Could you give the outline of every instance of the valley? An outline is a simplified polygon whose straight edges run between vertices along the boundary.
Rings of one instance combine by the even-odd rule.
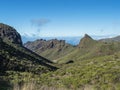
[[[114,38],[107,39],[95,40],[90,36],[86,33],[84,36],[80,41],[78,45],[73,45],[69,44],[64,40],[60,40],[54,39],[48,40],[40,39],[33,41],[29,41],[23,45],[20,34],[12,27],[8,25],[1,23],[0,26],[0,90],[18,90],[18,89],[22,90],[25,88],[29,87],[29,88],[24,90],[79,90],[119,90],[120,88],[120,43],[119,36],[118,36]]]

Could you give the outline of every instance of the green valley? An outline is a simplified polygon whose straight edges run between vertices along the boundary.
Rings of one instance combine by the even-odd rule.
[[[107,41],[95,40],[87,34],[81,39],[79,44],[75,46],[69,44],[62,40],[53,39],[48,41],[41,39],[31,42],[30,41],[24,44],[24,47],[22,43],[21,37],[17,31],[12,27],[8,25],[2,24],[0,24],[0,78],[0,90],[120,90],[120,42],[118,41],[110,41],[112,42]]]

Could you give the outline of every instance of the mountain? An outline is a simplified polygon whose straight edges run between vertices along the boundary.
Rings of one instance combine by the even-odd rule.
[[[43,56],[49,59],[53,60],[57,62],[61,62],[62,64],[62,62],[67,63],[67,62],[81,59],[86,58],[93,58],[91,57],[106,55],[116,53],[114,52],[119,51],[119,47],[119,43],[115,42],[102,42],[98,40],[94,40],[92,37],[87,34],[85,34],[83,38],[82,37],[78,45],[76,46],[71,45],[64,42],[66,41],[62,40],[58,40],[56,39],[46,40],[40,39],[32,42],[28,42],[24,44],[25,47],[37,53],[38,54]],[[117,48],[118,50],[116,50]]]
[[[64,63],[70,61],[68,60],[73,60],[73,61],[86,59],[90,58],[88,59],[95,57],[103,56],[107,55],[111,55],[119,51],[120,51],[119,44],[120,46],[120,43],[118,42],[100,42],[102,41],[92,39],[89,35],[85,34],[84,36],[80,41],[80,42],[76,48],[71,52],[65,56],[57,59],[58,62],[60,63]]]
[[[113,41],[120,42],[120,36],[118,36],[111,38],[102,39],[99,41],[108,42],[112,42]]]
[[[78,45],[80,40],[83,36],[79,35],[81,36],[65,36],[51,37],[43,37],[37,36],[39,37],[35,36],[31,37],[27,35],[22,35],[21,38],[22,36],[23,43],[25,43],[29,41],[34,41],[38,39],[51,40],[52,39],[65,40],[66,42],[67,43],[73,45]],[[111,37],[113,35],[99,35],[101,36],[97,35],[91,35],[92,38],[96,40],[99,40],[103,38]]]
[[[83,35],[85,36],[80,40],[78,47],[81,48],[87,48],[94,45],[97,41],[92,39],[88,34]]]
[[[54,62],[50,61],[47,59],[40,56],[26,48],[22,45],[22,42],[20,34],[12,27],[8,25],[4,24],[0,24],[0,73],[6,73],[8,71],[26,72],[39,73],[41,73],[55,70],[57,68],[52,65],[53,63]]]
[[[22,42],[20,34],[12,27],[4,24],[2,23],[0,23],[0,38],[2,38],[2,40],[7,42],[11,42],[15,44],[19,44],[22,45]]]
[[[63,40],[67,41],[65,42],[68,43],[72,45],[77,45],[78,44],[81,37],[82,36],[68,36],[54,37],[30,37],[26,35],[27,36],[23,35],[22,36],[23,43],[27,43],[29,41],[34,41],[38,39],[51,40],[52,39]]]
[[[37,53],[38,54],[43,56],[47,58],[52,60],[62,57],[66,55],[70,52],[72,52],[72,51],[75,47],[65,42],[65,40],[59,40],[55,39],[47,40],[39,39],[37,40],[32,42],[28,42],[24,44],[25,47]]]

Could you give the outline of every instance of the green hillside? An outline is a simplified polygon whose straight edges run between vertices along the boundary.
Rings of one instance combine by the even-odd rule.
[[[50,66],[49,64],[53,63],[52,62],[40,56],[39,56],[23,47],[18,45],[14,45],[10,44],[12,45],[6,43],[2,41],[0,41],[0,53],[1,63],[0,67],[3,68],[0,70],[5,71],[9,70],[18,71],[25,71],[37,73],[45,72],[51,70],[52,70],[52,67],[54,70],[54,67]]]
[[[0,24],[0,31],[1,29],[0,34],[0,84],[5,84],[5,85],[9,82],[11,82],[11,80],[16,81],[13,83],[17,82],[24,81],[23,78],[24,77],[28,77],[28,76],[30,73],[35,74],[39,74],[39,75],[43,73],[45,73],[56,70],[57,68],[52,64],[55,64],[51,61],[45,58],[38,55],[30,50],[26,48],[22,45],[21,37],[20,36],[15,29],[10,26],[4,24]],[[25,75],[21,75],[22,76],[20,81],[16,79],[15,80],[17,72],[20,75],[20,73],[22,73]],[[4,90],[2,86],[0,85],[0,90]],[[7,81],[7,83],[4,83],[4,81]],[[26,75],[27,75],[27,76],[23,76]],[[15,75],[15,79],[14,77]]]
[[[28,46],[24,47],[22,44],[21,37],[20,39],[19,33],[18,33],[11,27],[4,24],[3,23],[0,27],[1,28],[2,28],[0,32],[0,90],[120,90],[120,42],[109,42],[97,41],[91,38],[89,35],[85,34],[85,35],[81,40],[79,44],[75,47],[65,43],[65,41],[57,40],[52,40],[48,41],[40,40],[34,42],[30,42],[26,44]],[[37,55],[34,50],[36,49],[38,51],[35,51],[40,53],[46,55],[47,58],[54,58],[57,62],[55,63],[41,56]],[[33,51],[32,51],[26,48],[26,47],[30,46]]]
[[[53,88],[56,90],[58,89],[62,90],[119,90],[120,88],[120,79],[119,81],[120,76],[120,72],[119,68],[120,64],[120,42],[107,42],[97,41],[91,38],[89,35],[85,34],[85,35],[81,40],[78,46],[76,47],[66,55],[59,58],[55,61],[58,61],[58,65],[56,65],[60,68],[58,70],[54,72],[50,72],[45,74],[42,74],[38,80],[35,80],[39,83],[35,85],[40,89],[38,90],[43,90],[38,86],[43,86],[48,87],[49,90],[51,86]],[[54,50],[53,51],[54,53]]]
[[[31,42],[28,42],[24,44],[25,47],[35,52],[40,55],[42,55],[42,56],[47,58],[53,61],[54,61],[58,58],[62,57],[68,54],[68,53],[73,51],[75,47],[65,42],[65,40],[56,40],[58,39],[46,40],[48,41],[41,39]]]
[[[68,54],[64,57],[59,58],[57,61],[60,63],[65,63],[66,61],[73,60],[73,61],[85,59],[89,59],[95,57],[103,56],[107,55],[111,55],[119,51],[120,51],[120,42],[104,42],[93,40],[89,35],[89,37],[85,35],[81,40],[80,43],[76,49],[74,49],[74,51]]]

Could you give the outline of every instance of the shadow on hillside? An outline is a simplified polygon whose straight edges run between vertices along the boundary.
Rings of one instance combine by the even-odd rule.
[[[12,87],[9,82],[4,80],[0,78],[0,90],[12,90]]]

